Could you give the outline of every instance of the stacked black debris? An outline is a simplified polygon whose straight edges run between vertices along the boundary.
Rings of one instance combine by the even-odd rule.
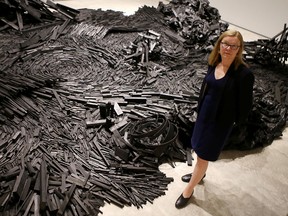
[[[286,23],[284,27],[283,31],[282,31],[270,39],[259,39],[258,41],[246,42],[246,58],[248,59],[252,59],[260,64],[268,66],[281,64],[283,65],[287,64],[288,58],[288,28]]]
[[[30,31],[34,24],[40,24],[40,27],[47,27],[53,25],[59,21],[67,19],[74,19],[79,13],[79,11],[65,6],[57,3],[56,5],[52,0],[47,0],[45,4],[42,0],[27,0],[23,1],[9,0],[0,0],[0,12],[1,16],[0,21],[0,31],[11,28],[20,31]]]
[[[192,45],[200,46],[201,48],[206,47],[214,43],[217,39],[220,33],[228,27],[228,24],[220,21],[221,17],[218,10],[210,5],[209,0],[200,0],[202,1],[194,0],[191,1],[187,0],[173,0],[168,4],[160,3],[157,9],[165,15],[164,19],[169,26],[183,38],[184,38],[186,43]]]
[[[287,124],[288,89],[287,83],[288,79],[287,73],[288,73],[287,65],[283,67],[282,65],[274,65],[271,67],[264,66],[250,62],[250,66],[256,77],[254,89],[254,103],[252,112],[249,117],[247,124],[234,128],[229,142],[226,147],[226,149],[236,149],[245,150],[259,147],[263,147],[272,143],[272,141],[280,137]]]
[[[0,34],[0,71],[1,76],[0,131],[0,212],[10,215],[98,215],[105,202],[114,204],[120,207],[133,205],[139,208],[165,193],[167,186],[173,179],[160,172],[159,165],[165,162],[186,161],[191,164],[189,156],[189,138],[195,121],[197,101],[201,81],[206,71],[207,51],[219,33],[227,28],[223,25],[211,20],[219,20],[217,9],[209,7],[206,1],[174,1],[168,5],[159,5],[158,9],[144,6],[133,15],[126,17],[120,12],[95,10],[80,10],[76,18],[77,22],[66,16],[60,24],[42,29],[43,22],[35,24],[20,36],[18,30],[6,28]],[[254,109],[248,124],[243,126],[239,133],[234,132],[229,148],[248,149],[270,144],[273,139],[280,136],[287,118],[287,67],[264,68],[260,65],[250,62],[256,77]],[[173,29],[159,8],[172,7],[183,17],[187,4],[189,12],[185,20],[189,23],[200,20],[198,16],[190,16],[193,10],[206,24],[215,26],[210,28],[205,37],[195,38],[184,38],[183,29]],[[60,11],[55,16],[64,17]]]

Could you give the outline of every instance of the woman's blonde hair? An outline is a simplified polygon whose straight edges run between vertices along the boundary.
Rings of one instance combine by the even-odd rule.
[[[208,64],[212,66],[217,66],[221,61],[221,56],[219,52],[220,48],[220,43],[222,42],[223,38],[229,36],[238,38],[240,42],[240,46],[238,50],[238,52],[233,62],[234,68],[235,69],[236,69],[242,64],[244,64],[246,66],[248,65],[244,62],[242,52],[243,54],[244,47],[244,43],[243,38],[240,32],[236,30],[228,30],[224,32],[220,35],[220,36],[216,42],[212,51],[209,56],[208,60]]]

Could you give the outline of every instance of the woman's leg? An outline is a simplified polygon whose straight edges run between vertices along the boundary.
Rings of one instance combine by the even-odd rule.
[[[194,190],[194,187],[200,182],[207,170],[209,161],[201,159],[201,158],[197,156],[197,161],[194,169],[193,174],[188,184],[184,190],[183,193],[183,197],[186,198],[187,198],[191,196]]]

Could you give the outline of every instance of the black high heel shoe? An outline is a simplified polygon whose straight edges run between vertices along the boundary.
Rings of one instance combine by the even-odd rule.
[[[192,173],[188,173],[190,174],[183,175],[181,178],[182,181],[188,183],[190,180],[192,176]],[[206,172],[201,180],[202,182],[204,178],[205,178],[206,174]]]
[[[188,202],[192,196],[194,192],[195,191],[193,191],[190,197],[186,198],[183,197],[183,192],[180,196],[176,201],[175,206],[178,210],[179,209],[185,207],[188,203]]]

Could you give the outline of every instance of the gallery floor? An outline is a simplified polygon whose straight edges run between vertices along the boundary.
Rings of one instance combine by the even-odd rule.
[[[104,216],[183,216],[210,216],[208,215],[218,216],[288,216],[288,128],[286,128],[282,137],[275,141],[270,145],[266,147],[249,151],[224,151],[217,162],[210,163],[206,178],[195,189],[194,195],[189,204],[186,208],[179,210],[175,208],[174,203],[185,187],[185,183],[181,181],[181,176],[193,170],[193,166],[191,167],[184,163],[176,163],[174,168],[167,164],[161,165],[160,170],[164,172],[168,177],[173,177],[174,181],[169,185],[165,195],[158,198],[152,203],[148,203],[140,209],[133,207],[124,207],[123,209],[113,205],[106,204],[101,210]],[[95,9],[99,8],[123,11],[130,15],[142,5],[158,6],[158,1],[154,0],[121,0],[121,5],[119,0],[62,0],[57,2],[77,9],[84,8],[91,8]],[[251,40],[257,40],[259,36],[247,31],[240,29],[246,41]]]

